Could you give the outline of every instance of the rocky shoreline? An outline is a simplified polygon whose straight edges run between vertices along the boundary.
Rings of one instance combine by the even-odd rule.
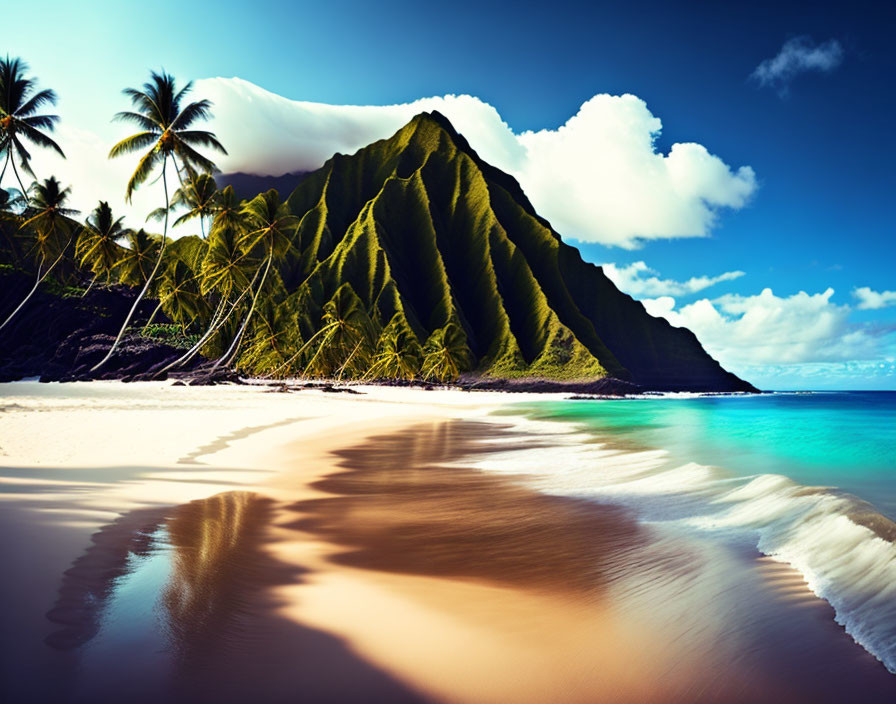
[[[77,288],[64,291],[38,290],[26,306],[0,334],[0,383],[37,377],[41,382],[116,380],[127,382],[173,379],[187,385],[210,385],[222,383],[243,383],[244,379],[231,369],[212,370],[210,362],[200,357],[170,373],[159,371],[183,354],[183,348],[135,334],[125,338],[116,353],[97,374],[89,371],[106,353],[112,344],[119,325],[134,300],[135,291],[126,286],[96,287],[85,293]],[[453,384],[434,384],[425,381],[381,380],[372,379],[368,382],[386,386],[412,386],[426,389],[451,387],[469,391],[499,391],[513,393],[566,393],[582,398],[611,396],[618,397],[654,391],[673,391],[678,389],[651,389],[611,377],[589,380],[505,379],[466,374]],[[27,276],[5,272],[0,277],[0,311],[11,310],[28,292],[32,283]],[[342,384],[331,381],[272,383],[285,392],[307,388],[334,390],[349,388],[354,384]],[[143,301],[135,318],[145,320],[152,314],[156,301]]]

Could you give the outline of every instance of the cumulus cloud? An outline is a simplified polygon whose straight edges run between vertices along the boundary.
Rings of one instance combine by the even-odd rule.
[[[786,41],[776,56],[763,61],[756,67],[751,76],[759,85],[773,87],[783,95],[787,93],[789,85],[800,74],[811,72],[831,72],[842,63],[844,52],[840,42],[834,39],[814,45],[811,38],[806,36],[799,36]]]
[[[673,325],[687,327],[694,332],[709,352],[725,366],[748,376],[751,368],[757,365],[787,365],[811,363],[833,363],[877,360],[892,355],[896,342],[893,329],[884,326],[856,325],[849,321],[851,307],[833,302],[834,289],[830,288],[821,293],[809,294],[803,291],[785,298],[775,295],[772,289],[766,288],[756,295],[725,295],[714,300],[702,299],[677,309],[674,297],[664,296],[642,301],[650,314],[668,319]]]
[[[637,96],[594,95],[577,113],[558,129],[515,134],[492,105],[466,95],[427,98],[404,104],[384,106],[341,106],[288,100],[240,79],[215,78],[197,82],[197,93],[215,102],[215,119],[212,126],[231,153],[220,161],[223,170],[275,175],[290,171],[316,169],[335,152],[351,153],[374,140],[389,137],[418,112],[437,110],[445,114],[485,160],[517,177],[537,211],[549,220],[561,234],[578,240],[632,248],[649,239],[705,236],[709,234],[722,208],[743,208],[757,187],[754,171],[747,165],[734,170],[700,144],[686,143],[674,144],[667,155],[656,151],[655,141],[663,124]]]
[[[642,260],[626,265],[618,265],[611,263],[602,265],[603,271],[618,288],[636,298],[648,297],[683,296],[696,293],[722,282],[734,280],[744,276],[744,271],[732,271],[723,273],[717,276],[702,276],[692,277],[685,281],[678,281],[671,279],[660,279],[656,270],[652,269]]]
[[[861,287],[854,289],[853,294],[858,301],[857,308],[861,310],[876,310],[896,305],[896,291],[875,291],[868,287]]]
[[[678,143],[663,155],[654,146],[663,125],[642,100],[632,95],[596,95],[560,128],[515,134],[493,106],[468,95],[433,97],[398,105],[376,106],[333,105],[289,100],[241,79],[212,78],[196,81],[194,95],[214,102],[214,118],[210,124],[230,154],[215,158],[222,171],[270,175],[317,169],[336,152],[351,153],[373,141],[389,137],[417,113],[436,110],[445,114],[485,160],[516,177],[535,207],[564,237],[633,249],[649,239],[707,236],[722,210],[743,208],[757,188],[755,173],[748,165],[733,169],[698,143]],[[35,155],[35,168],[39,175],[56,174],[73,185],[75,207],[92,210],[99,198],[108,199],[116,210],[124,209],[132,226],[139,225],[161,199],[161,184],[140,188],[132,205],[123,204],[124,185],[136,164],[136,157],[107,161],[108,148],[124,135],[125,125],[104,126],[103,134],[77,129],[63,122],[56,136],[70,158],[65,161],[43,150]]]

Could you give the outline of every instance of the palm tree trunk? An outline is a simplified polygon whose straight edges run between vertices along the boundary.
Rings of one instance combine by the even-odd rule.
[[[22,191],[23,196],[27,204],[30,205],[30,198],[23,184],[18,172],[14,159],[11,159],[12,167],[18,183]],[[9,152],[11,156],[12,149],[10,144]]]
[[[115,340],[104,358],[89,371],[94,372],[106,363],[116,351],[127,327],[137,308],[147,292],[158,270],[163,258],[166,243],[169,215],[169,198],[166,173],[168,154],[163,158],[162,176],[165,199],[165,215],[162,242],[156,262],[141,291],[131,308]]]
[[[216,361],[211,370],[215,371],[222,363],[229,364],[235,356],[237,349],[248,324],[253,314],[259,294],[263,288],[273,257],[273,248],[271,248],[268,255],[266,264],[264,274],[258,288],[253,296],[249,311],[239,331],[228,349],[223,356]]]
[[[43,258],[38,268],[37,277],[34,285],[24,299],[0,325],[0,329],[6,326],[13,318],[25,305],[37,290],[39,286],[51,272],[56,265],[64,257],[65,247],[62,252],[48,269],[41,275],[40,271],[43,265]]]
[[[240,303],[245,295],[253,286],[260,270],[256,270],[256,273],[249,285],[232,304],[229,311],[216,323],[214,316],[212,322],[209,327],[199,340],[181,357],[167,365],[159,371],[160,374],[173,368],[184,364],[194,357],[205,343],[220,329]],[[223,311],[227,300],[223,298],[219,306],[219,311]]]
[[[271,378],[281,370],[287,367],[299,357],[310,345],[317,337],[330,331],[338,324],[334,322],[327,325],[322,328],[315,333],[285,362],[261,378]],[[316,359],[317,354],[315,354]]]
[[[195,344],[180,357],[167,365],[160,372],[160,373],[181,365],[187,362],[195,356],[201,348],[219,328],[226,320],[229,314],[222,317],[222,314],[227,302],[225,298],[222,298],[213,316],[207,329]]]
[[[11,149],[7,149],[7,157],[4,163],[3,169],[0,172],[0,184],[2,184],[2,179],[9,164],[11,156]]]

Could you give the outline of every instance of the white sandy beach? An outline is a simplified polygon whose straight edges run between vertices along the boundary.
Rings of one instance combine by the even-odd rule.
[[[75,701],[195,699],[276,701],[303,693],[311,701],[584,702],[722,701],[733,694],[757,701],[770,691],[795,695],[797,690],[772,667],[761,677],[720,629],[737,614],[712,594],[732,580],[787,595],[788,602],[753,614],[772,623],[795,604],[813,629],[839,637],[826,604],[808,594],[801,577],[780,566],[746,563],[718,548],[657,541],[622,512],[540,494],[504,471],[492,475],[465,468],[467,456],[541,442],[537,438],[508,433],[506,417],[488,415],[528,396],[359,386],[360,395],[306,390],[282,394],[257,386],[192,387],[104,382],[50,386],[27,382],[5,385],[0,393],[0,555],[9,577],[2,582],[3,614],[3,678],[20,683],[18,701],[40,701],[48,671],[68,671]],[[530,456],[550,463],[550,445]]]

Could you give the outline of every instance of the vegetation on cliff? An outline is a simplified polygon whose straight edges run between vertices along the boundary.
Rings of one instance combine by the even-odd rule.
[[[440,113],[420,114],[390,138],[376,142],[350,156],[337,154],[317,171],[303,177],[285,201],[275,189],[241,201],[230,186],[219,190],[213,176],[214,164],[192,147],[223,148],[211,133],[196,130],[189,124],[210,115],[206,100],[185,105],[170,76],[155,73],[141,91],[127,90],[136,111],[120,114],[144,130],[114,147],[113,154],[145,150],[127,190],[129,194],[160,167],[166,204],[152,215],[165,223],[161,235],[127,229],[104,201],[81,223],[63,207],[67,190],[50,177],[23,192],[0,190],[0,258],[6,265],[33,273],[38,284],[51,278],[65,285],[108,287],[119,283],[141,289],[124,324],[158,332],[158,324],[179,326],[184,354],[165,365],[165,372],[202,356],[250,375],[269,377],[305,376],[350,379],[421,379],[447,381],[469,373],[491,378],[596,379],[612,376],[654,388],[740,390],[752,387],[719,367],[690,332],[648,315],[641,305],[616,289],[599,268],[588,263],[538,216],[514,179],[483,162]],[[166,230],[170,215],[185,227],[192,223],[199,233],[170,241]],[[168,194],[164,165],[174,159],[180,187]],[[132,317],[144,295],[156,301],[148,318]],[[9,162],[14,146],[8,138],[0,153]],[[46,203],[57,200],[51,219]]]

